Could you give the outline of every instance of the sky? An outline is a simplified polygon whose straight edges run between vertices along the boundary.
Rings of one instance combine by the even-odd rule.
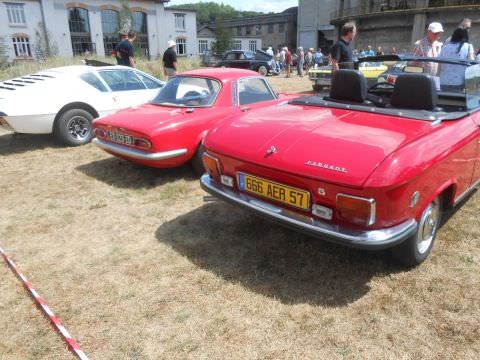
[[[201,0],[172,0],[166,6],[175,5],[181,5],[187,3],[192,3],[207,2],[211,1],[219,3],[223,3],[231,6],[238,10],[250,11],[269,12],[281,12],[286,9],[294,6],[298,6],[298,0],[259,0]]]

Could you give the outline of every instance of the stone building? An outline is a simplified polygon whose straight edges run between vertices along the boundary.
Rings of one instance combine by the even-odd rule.
[[[216,39],[215,31],[215,27],[208,25],[204,25],[199,27],[197,32],[198,46],[198,53],[201,55],[206,53],[210,54],[212,50],[212,46]],[[262,38],[258,36],[254,35],[235,35],[233,32],[231,48],[235,50],[249,50],[254,51],[262,48]]]
[[[307,48],[322,48],[322,52],[327,52],[335,40],[335,27],[330,24],[331,16],[337,5],[335,0],[325,0],[321,1],[317,0],[299,0],[298,15],[298,34],[297,41],[298,45]]]
[[[371,45],[375,47],[380,46],[387,52],[393,47],[400,51],[404,50],[411,51],[413,42],[424,37],[429,23],[435,21],[442,23],[445,30],[443,40],[450,36],[463,18],[467,17],[473,19],[473,24],[470,34],[470,40],[477,49],[480,45],[480,0],[336,0],[336,8],[331,17],[331,23],[335,26],[337,34],[342,24],[348,20],[355,20],[359,33],[353,46],[359,49]]]
[[[10,60],[20,60],[31,59],[35,56],[36,32],[44,33],[43,23],[48,30],[49,38],[48,44],[56,47],[60,56],[84,55],[86,52],[109,56],[118,40],[118,20],[123,1],[117,0],[80,0],[83,2],[73,2],[66,0],[9,0],[0,2],[0,35],[9,46],[9,52],[8,56]],[[197,55],[196,15],[194,11],[182,9],[169,9],[164,6],[169,0],[136,0],[127,2],[133,21],[133,29],[137,34],[135,45],[136,49],[148,57],[155,58],[163,53],[167,46],[167,41],[171,39],[177,41],[177,51],[180,56]]]
[[[280,13],[238,18],[229,20],[217,21],[214,23],[204,24],[199,30],[198,37],[204,45],[206,41],[213,41],[215,28],[231,30],[235,47],[242,47],[243,50],[253,49],[255,43],[257,48],[265,48],[271,45],[275,50],[285,45],[291,48],[296,48],[297,26],[297,6],[286,10]],[[244,48],[247,43],[249,48]]]

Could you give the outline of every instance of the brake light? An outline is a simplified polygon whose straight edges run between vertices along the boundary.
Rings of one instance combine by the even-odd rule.
[[[369,226],[375,223],[376,217],[376,204],[374,199],[370,198],[362,198],[360,197],[342,194],[337,194],[337,215],[339,219],[345,220],[353,223],[358,225]]]
[[[152,145],[150,141],[146,139],[142,138],[136,138],[134,141],[134,146],[144,149],[150,149]]]
[[[211,155],[205,152],[202,157],[204,167],[209,175],[214,178],[219,178],[220,176],[220,169],[219,160]]]

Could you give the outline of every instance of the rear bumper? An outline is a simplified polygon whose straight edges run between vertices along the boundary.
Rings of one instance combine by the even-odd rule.
[[[208,174],[204,174],[201,178],[201,186],[204,190],[213,195],[232,204],[245,208],[271,220],[304,233],[320,238],[352,247],[375,250],[391,247],[402,242],[415,233],[417,229],[417,223],[415,219],[410,219],[402,223],[392,227],[383,229],[366,231],[352,229],[326,222],[290,211],[283,208],[274,206],[243,193],[236,192],[213,181]]]
[[[163,152],[151,153],[138,150],[132,149],[128,147],[103,141],[95,137],[92,141],[95,145],[111,153],[116,154],[127,157],[141,160],[156,161],[165,160],[181,156],[187,154],[187,149],[177,149]]]
[[[36,115],[29,115],[11,116],[1,115],[2,121],[0,121],[0,127],[7,130],[12,131],[19,133],[30,134],[48,134],[52,133],[53,125],[55,117],[55,114],[40,114]]]

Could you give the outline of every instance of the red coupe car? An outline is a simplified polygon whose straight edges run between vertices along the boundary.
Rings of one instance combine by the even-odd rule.
[[[392,248],[394,256],[405,265],[414,266],[424,261],[431,251],[441,220],[442,211],[458,204],[480,184],[480,63],[448,59],[405,58],[394,57],[398,61],[409,62],[394,84],[376,84],[367,90],[365,77],[358,70],[341,70],[335,73],[329,97],[299,97],[282,106],[268,107],[230,119],[213,129],[205,138],[204,164],[208,173],[200,178],[203,189],[215,196],[282,224],[324,239],[355,247],[371,249]]]
[[[141,106],[120,111],[113,115],[97,119],[93,124],[94,133],[97,137],[93,141],[97,146],[114,155],[147,166],[163,168],[180,166],[190,161],[197,172],[204,173],[201,157],[202,151],[201,143],[207,131],[224,119],[236,114],[245,113],[257,108],[269,105],[278,105],[290,99],[292,95],[276,94],[265,78],[250,70],[214,68],[216,69],[202,69],[186,72],[170,80],[152,101]]]

